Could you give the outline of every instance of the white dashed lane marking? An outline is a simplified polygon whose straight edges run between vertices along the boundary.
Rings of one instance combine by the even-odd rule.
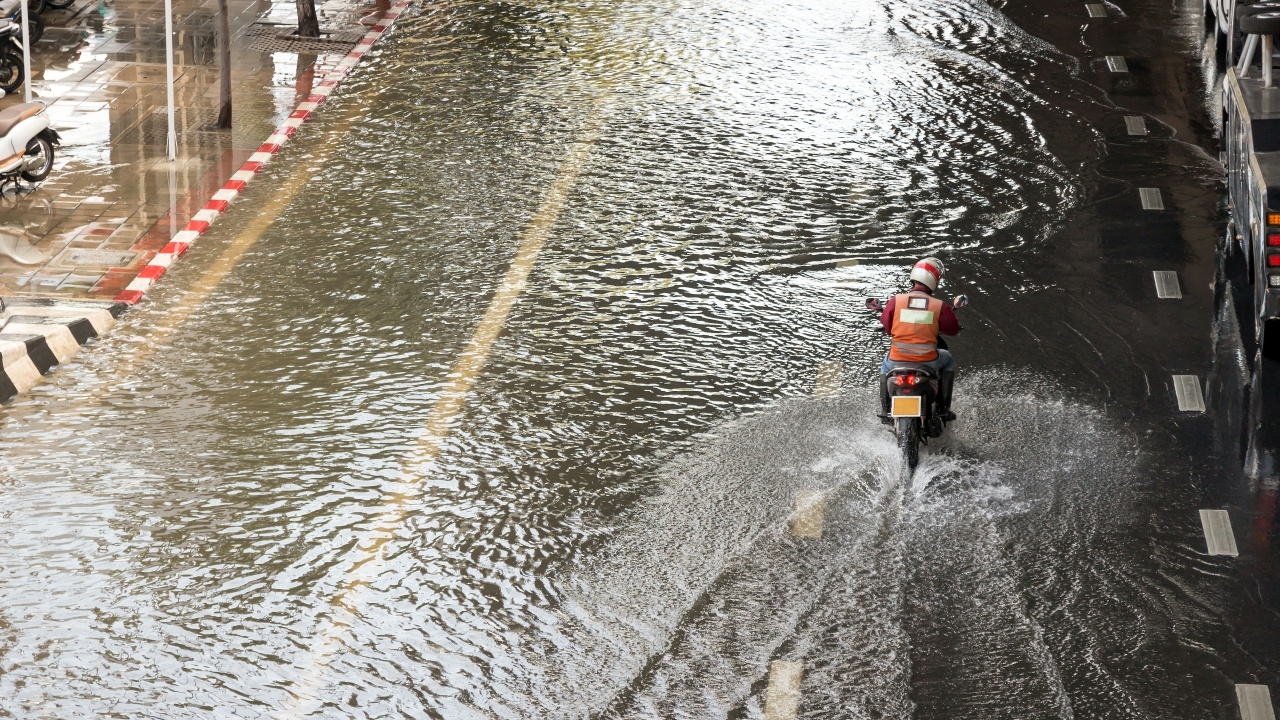
[[[1158,298],[1165,299],[1182,299],[1182,294],[1177,274],[1175,271],[1153,271],[1154,280],[1156,287]]]
[[[1203,509],[1199,512],[1206,541],[1208,553],[1214,555],[1238,556],[1238,551],[1228,512],[1220,509]]]
[[[1268,686],[1253,684],[1237,684],[1235,687],[1242,720],[1276,720]]]
[[[1086,9],[1090,18],[1103,18],[1107,17],[1106,7],[1103,4],[1091,3],[1086,5]]]
[[[802,667],[800,663],[788,661],[773,661],[770,665],[769,683],[766,693],[764,717],[768,720],[796,720],[798,712],[800,687],[802,676]]]
[[[1140,116],[1127,116],[1124,118],[1127,131],[1129,135],[1140,136],[1144,136],[1148,134],[1147,128],[1145,124],[1145,119]]]
[[[1163,210],[1164,208],[1161,192],[1158,188],[1140,188],[1139,191],[1143,209],[1148,210]]]
[[[1105,60],[1108,67],[1111,72],[1120,73],[1127,73],[1129,70],[1126,60],[1123,56],[1116,56],[1106,56]]]
[[[1179,410],[1190,412],[1205,412],[1205,406],[1198,376],[1194,375],[1173,375],[1173,381]]]

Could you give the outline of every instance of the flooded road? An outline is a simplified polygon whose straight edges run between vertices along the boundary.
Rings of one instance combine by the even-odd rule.
[[[1235,718],[1233,683],[1275,681],[1270,535],[1243,539],[1241,561],[1206,556],[1196,510],[1216,496],[1249,522],[1255,505],[1230,436],[1210,416],[1177,413],[1171,376],[1215,371],[1214,249],[1225,223],[1210,96],[1213,50],[1202,45],[1200,3],[1139,0],[1090,25],[1082,5],[938,0],[914,4],[682,1],[617,4],[438,3],[410,16],[180,268],[104,342],[2,411],[0,486],[0,709],[15,717],[764,718],[771,661],[800,663],[800,718]],[[885,345],[861,299],[895,291],[915,258],[932,253],[949,263],[945,292],[971,295],[957,351],[959,421],[905,478],[891,437],[876,420],[872,384]],[[1184,299],[1157,300],[1150,271],[1178,270]],[[1142,211],[1138,187],[1161,188],[1166,211]],[[1102,56],[1129,53],[1129,73],[1109,73]],[[1149,136],[1127,136],[1124,116],[1146,117]],[[821,514],[795,533],[796,506]]]

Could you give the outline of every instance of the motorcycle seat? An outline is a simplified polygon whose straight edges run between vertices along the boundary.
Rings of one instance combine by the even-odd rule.
[[[0,110],[0,136],[7,134],[20,122],[36,115],[45,109],[45,104],[38,102],[31,102],[19,104]]]

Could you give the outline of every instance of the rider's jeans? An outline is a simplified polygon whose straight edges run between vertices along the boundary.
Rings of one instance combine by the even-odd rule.
[[[938,357],[933,361],[918,363],[911,363],[930,367],[937,372],[943,372],[954,371],[954,360],[951,354],[948,350],[938,349]],[[881,375],[886,377],[897,363],[889,359],[887,354],[881,366]]]

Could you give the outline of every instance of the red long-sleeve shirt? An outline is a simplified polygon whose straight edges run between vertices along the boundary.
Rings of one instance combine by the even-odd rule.
[[[941,334],[949,336],[957,335],[960,331],[961,327],[951,305],[944,302],[939,317],[939,329]],[[891,333],[895,313],[896,295],[890,298],[883,311],[880,321],[886,332]]]

